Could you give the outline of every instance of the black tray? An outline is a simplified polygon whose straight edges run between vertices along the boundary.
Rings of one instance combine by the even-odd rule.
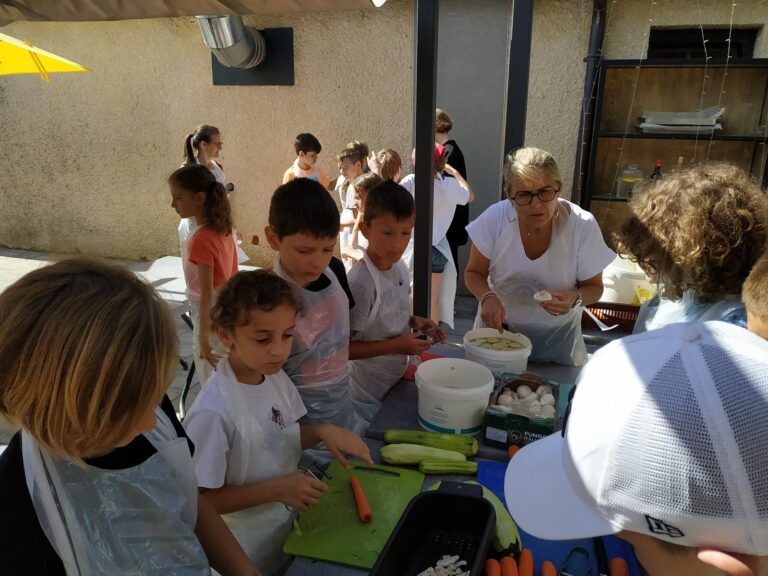
[[[452,556],[457,555],[468,563],[463,568],[469,571],[471,576],[481,576],[485,559],[495,524],[495,513],[492,505],[483,498],[481,486],[454,482],[443,481],[437,491],[423,492],[412,499],[399,521],[372,570],[370,576],[414,576],[434,565],[445,555]]]

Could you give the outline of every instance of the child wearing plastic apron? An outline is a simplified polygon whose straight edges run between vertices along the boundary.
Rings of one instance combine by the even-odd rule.
[[[23,462],[27,484],[40,525],[62,561],[67,575],[109,574],[114,576],[131,574],[162,575],[168,574],[199,575],[210,574],[208,561],[194,530],[197,517],[197,490],[191,456],[186,438],[178,437],[168,417],[159,407],[156,411],[157,425],[153,430],[144,434],[158,452],[137,466],[121,470],[107,470],[48,455],[26,431],[22,433]]]
[[[305,314],[297,319],[291,355],[285,364],[284,369],[296,386],[306,407],[309,420],[314,423],[328,422],[351,431],[361,431],[364,425],[354,414],[350,394],[348,359],[349,335],[349,323],[338,319],[349,316],[349,299],[330,266],[324,272],[330,283],[325,289],[314,292],[297,285],[281,268],[279,255],[274,262],[274,271],[285,280],[292,283],[300,293],[304,303]]]
[[[395,282],[384,275],[366,254],[363,258],[363,264],[371,275],[375,289],[375,300],[368,316],[366,327],[354,334],[353,341],[381,341],[396,337],[408,329],[410,317],[409,304],[409,276],[405,266],[400,260],[392,268],[399,274],[400,282]],[[350,382],[354,406],[358,415],[369,422],[381,406],[382,399],[400,379],[408,364],[408,356],[404,354],[391,354],[387,355],[350,361]]]

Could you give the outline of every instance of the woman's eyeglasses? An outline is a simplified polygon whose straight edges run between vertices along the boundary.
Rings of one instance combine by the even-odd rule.
[[[534,197],[536,197],[542,202],[548,202],[554,199],[560,190],[549,187],[544,187],[534,192],[532,191],[519,191],[513,196],[510,197],[517,205],[524,206],[530,205],[532,202]]]

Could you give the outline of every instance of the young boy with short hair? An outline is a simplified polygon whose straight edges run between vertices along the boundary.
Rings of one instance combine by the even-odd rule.
[[[514,520],[526,532],[543,539],[569,540],[615,534],[631,543],[645,572],[650,576],[751,575],[764,574],[768,552],[768,518],[765,513],[768,496],[768,462],[763,424],[768,416],[768,343],[754,334],[726,322],[713,321],[701,323],[678,323],[611,342],[596,352],[582,370],[561,431],[525,447],[511,459],[505,478],[506,503]],[[536,478],[536,490],[520,491],[520,481]]]
[[[282,180],[283,184],[289,182],[295,178],[307,178],[319,182],[325,190],[329,188],[330,182],[328,178],[319,168],[315,168],[319,153],[322,151],[322,147],[318,139],[312,133],[302,133],[297,135],[294,143],[294,147],[297,157],[293,164],[285,172]]]
[[[294,285],[302,300],[305,312],[296,322],[291,353],[283,368],[295,384],[307,409],[308,418],[314,423],[330,422],[348,430],[360,431],[362,426],[352,409],[349,387],[349,312],[354,305],[343,264],[333,256],[339,229],[339,211],[331,196],[318,182],[300,177],[278,187],[272,197],[269,212],[269,224],[264,231],[269,244],[277,253],[273,267],[277,274]]]
[[[357,177],[363,174],[363,162],[365,157],[360,147],[364,146],[367,151],[367,146],[357,141],[352,141],[337,156],[339,171],[339,176],[336,181],[335,189],[339,196],[341,211],[339,239],[341,255],[347,272],[356,261],[347,255],[352,243],[351,233],[358,215],[354,187],[352,183]]]
[[[768,340],[768,256],[763,256],[754,265],[742,288],[742,301],[745,307],[747,315],[747,328],[754,333]]]
[[[415,220],[415,207],[413,198],[407,190],[390,180],[375,186],[367,195],[363,217],[359,228],[369,243],[362,261],[357,263],[350,272],[350,288],[356,304],[350,315],[351,340],[350,345],[350,378],[353,400],[358,415],[370,422],[380,406],[383,398],[399,380],[407,367],[409,355],[417,355],[428,349],[434,341],[442,340],[443,335],[431,320],[409,315],[409,272],[401,257],[410,240]]]

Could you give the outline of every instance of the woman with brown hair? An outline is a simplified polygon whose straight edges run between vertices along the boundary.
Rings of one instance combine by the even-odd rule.
[[[636,333],[661,327],[672,322],[722,320],[746,327],[746,314],[740,299],[742,285],[765,248],[768,240],[768,200],[758,184],[738,166],[720,163],[710,163],[677,171],[639,191],[630,204],[631,215],[621,226],[616,236],[618,250],[640,265],[653,281],[663,285],[663,292],[642,306],[635,328]]]

